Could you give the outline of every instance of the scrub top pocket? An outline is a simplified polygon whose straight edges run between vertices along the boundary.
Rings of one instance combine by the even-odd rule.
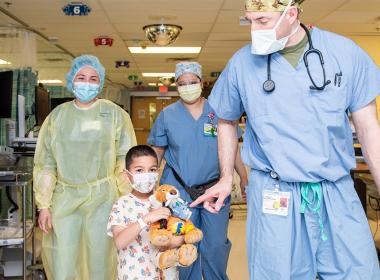
[[[327,85],[323,91],[311,90],[310,92],[310,96],[312,99],[314,106],[320,111],[326,113],[335,113],[342,112],[346,111],[347,98],[348,94],[346,84],[343,84],[339,87],[334,85],[333,81],[331,84]]]

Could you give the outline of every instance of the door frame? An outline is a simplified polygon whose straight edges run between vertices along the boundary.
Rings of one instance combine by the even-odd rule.
[[[161,100],[170,99],[174,98],[179,99],[179,95],[176,91],[163,94],[161,94],[155,91],[151,92],[144,92],[141,91],[137,92],[130,92],[129,99],[130,97],[130,116],[133,121],[133,98],[154,98],[157,100]],[[148,131],[150,131],[150,129],[135,127],[134,128],[135,132],[139,131],[143,132]],[[135,124],[132,125],[135,126]]]

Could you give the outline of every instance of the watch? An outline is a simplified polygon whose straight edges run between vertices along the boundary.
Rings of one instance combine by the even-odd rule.
[[[148,225],[147,226],[147,222],[146,224],[142,218],[138,218],[137,221],[139,223],[140,227],[141,230],[145,229]]]

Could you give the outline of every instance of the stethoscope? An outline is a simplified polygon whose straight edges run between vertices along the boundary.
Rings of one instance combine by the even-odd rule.
[[[324,61],[322,53],[317,49],[314,48],[312,42],[310,33],[308,29],[305,25],[301,23],[301,27],[305,30],[308,40],[309,45],[309,49],[305,52],[303,58],[307,71],[307,72],[312,84],[309,89],[316,90],[323,91],[327,85],[331,83],[330,79],[326,81],[326,74],[324,66]],[[313,53],[318,55],[323,72],[323,85],[321,86],[317,86],[311,75],[309,67],[308,59],[308,55],[312,54]],[[263,88],[265,92],[269,94],[270,93],[274,91],[275,87],[275,83],[271,78],[271,54],[268,55],[267,66],[267,79],[263,84]]]

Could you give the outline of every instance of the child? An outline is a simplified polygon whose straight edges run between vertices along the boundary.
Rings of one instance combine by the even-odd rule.
[[[118,251],[118,280],[136,279],[153,280],[160,280],[160,272],[154,261],[160,251],[149,242],[149,225],[159,220],[168,218],[170,214],[170,209],[163,207],[150,211],[151,207],[149,197],[152,193],[158,179],[158,161],[156,153],[151,147],[144,145],[139,145],[130,149],[126,156],[126,169],[125,173],[132,185],[133,189],[131,193],[120,198],[114,205],[110,215],[107,230],[108,234],[113,238]],[[171,246],[175,247],[183,243],[183,237],[173,239]]]

